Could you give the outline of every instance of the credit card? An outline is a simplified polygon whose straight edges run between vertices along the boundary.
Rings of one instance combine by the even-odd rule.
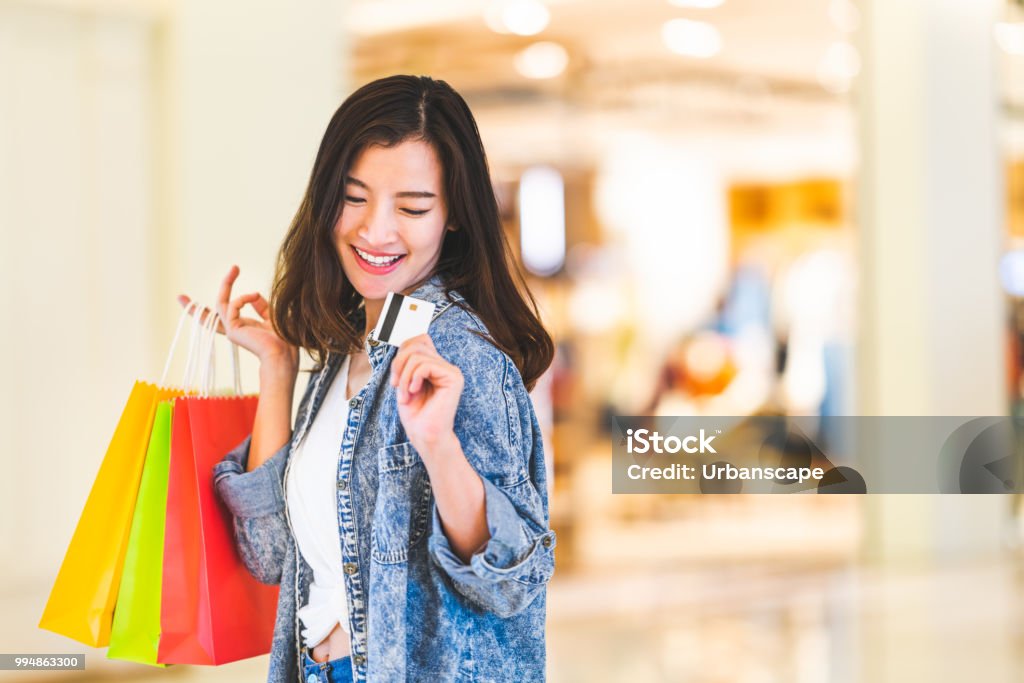
[[[389,292],[386,297],[380,318],[373,332],[373,337],[379,341],[398,346],[407,339],[427,332],[436,304],[393,292]]]

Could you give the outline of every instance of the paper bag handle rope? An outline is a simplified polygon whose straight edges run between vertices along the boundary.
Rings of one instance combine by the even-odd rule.
[[[200,380],[200,383],[204,390],[203,395],[208,396],[213,392],[215,379],[215,353],[216,347],[215,342],[217,335],[216,330],[218,323],[222,320],[217,312],[213,314],[214,320],[208,328],[208,333],[206,353],[208,354],[208,361]],[[242,391],[240,374],[238,345],[231,341],[231,356],[234,394],[241,397]]]
[[[201,322],[201,317],[197,315],[192,318],[192,326],[185,368],[182,383],[182,388],[186,390],[194,390],[195,376],[198,366],[199,351],[202,345],[202,331],[212,318],[212,316],[208,316],[205,322]]]
[[[219,314],[212,311],[200,327],[200,316],[192,316],[192,322],[185,369],[183,374],[182,387],[190,390],[194,385],[193,377],[205,352],[207,356],[207,365],[199,379],[200,384],[198,388],[204,396],[211,394],[215,373],[215,348],[213,343],[216,333],[217,324],[220,320]],[[165,387],[170,367],[185,321],[198,307],[198,302],[191,301],[180,315],[160,380],[160,385]],[[233,387],[236,395],[242,395],[238,345],[231,342],[231,356],[233,375]],[[204,345],[205,334],[209,334],[209,343]]]
[[[169,372],[170,365],[175,352],[182,328],[186,319],[197,306],[196,302],[191,301],[184,309],[180,316],[165,363],[160,380],[160,386],[166,386],[167,377]],[[193,335],[194,333],[194,325],[193,327]]]

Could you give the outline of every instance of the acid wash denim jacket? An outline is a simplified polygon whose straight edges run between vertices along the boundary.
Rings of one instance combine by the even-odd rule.
[[[501,683],[545,680],[546,586],[554,571],[555,533],[550,529],[542,437],[533,406],[517,367],[507,355],[469,330],[487,331],[479,317],[457,304],[466,300],[455,291],[446,293],[441,276],[435,275],[411,295],[437,305],[427,332],[440,355],[462,371],[464,384],[453,427],[468,460],[484,482],[489,540],[464,564],[453,551],[443,531],[425,465],[407,437],[399,419],[395,388],[389,384],[390,365],[397,348],[371,339],[365,343],[373,373],[365,387],[351,399],[346,425],[339,425],[340,450],[337,477],[337,510],[348,606],[354,680],[371,683],[471,681]],[[328,353],[321,371],[310,378],[299,406],[291,441],[253,471],[246,472],[251,434],[212,468],[216,493],[232,514],[236,546],[246,567],[261,583],[281,585],[267,683],[301,682],[301,649],[297,609],[307,603],[313,571],[298,551],[286,505],[283,482],[292,452],[303,438],[344,358]],[[358,325],[366,324],[363,308]]]

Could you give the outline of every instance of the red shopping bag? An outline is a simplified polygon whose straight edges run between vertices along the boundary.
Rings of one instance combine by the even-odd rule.
[[[213,465],[252,431],[258,398],[252,395],[221,397],[182,397],[176,399],[173,412],[161,607],[161,635],[157,660],[162,663],[218,665],[270,652],[279,588],[257,582],[244,566],[234,542],[231,514],[215,494],[212,476]]]

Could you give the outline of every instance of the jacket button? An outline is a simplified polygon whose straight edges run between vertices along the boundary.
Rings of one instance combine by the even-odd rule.
[[[552,542],[552,541],[550,536],[546,536],[542,541],[543,546],[546,547],[550,547]]]
[[[380,341],[376,339],[372,338],[368,338],[368,342],[371,347],[375,347],[379,345]]]
[[[342,479],[338,481],[338,488],[342,490],[346,490],[348,487],[348,483],[346,479]]]
[[[357,569],[356,563],[349,562],[343,565],[343,571],[347,574],[352,574],[356,573]]]
[[[366,657],[360,654],[353,655],[353,662],[358,666],[364,665],[366,661]]]
[[[349,402],[349,406],[355,408],[358,404],[358,399],[356,398],[352,398]]]

